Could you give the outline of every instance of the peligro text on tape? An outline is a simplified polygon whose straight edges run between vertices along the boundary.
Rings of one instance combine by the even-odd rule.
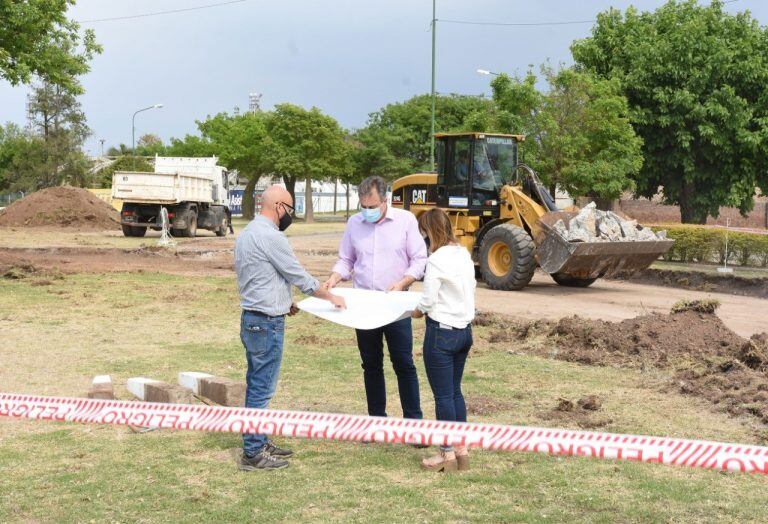
[[[466,423],[375,417],[354,415],[239,408],[234,407],[178,404],[164,404],[128,401],[36,396],[0,393],[0,417],[23,418],[55,421],[156,427],[161,428],[212,432],[259,433],[289,437],[391,443],[395,444],[462,445],[490,450],[537,452],[560,456],[579,456],[768,474],[768,447],[693,440],[479,423]]]

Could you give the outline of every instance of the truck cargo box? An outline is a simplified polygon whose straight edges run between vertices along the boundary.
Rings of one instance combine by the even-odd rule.
[[[210,203],[214,202],[213,180],[208,174],[186,173],[182,174],[178,173],[170,174],[163,173],[129,172],[118,171],[113,175],[112,192],[112,197],[125,202],[155,204],[174,204],[182,202],[191,202]]]

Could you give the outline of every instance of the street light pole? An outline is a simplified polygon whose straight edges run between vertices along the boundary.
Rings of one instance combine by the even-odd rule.
[[[138,110],[133,113],[132,122],[132,169],[135,170],[135,118],[138,113],[149,110],[154,109],[158,109],[163,107],[163,104],[154,104],[154,105]]]
[[[435,171],[435,140],[434,136],[435,132],[435,99],[436,95],[435,90],[435,65],[436,43],[436,0],[433,0],[433,17],[431,26],[432,32],[432,50],[431,73],[431,122],[430,145],[430,157],[431,171]]]

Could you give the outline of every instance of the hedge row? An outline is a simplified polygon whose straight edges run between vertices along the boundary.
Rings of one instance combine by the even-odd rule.
[[[726,230],[721,228],[707,228],[699,226],[680,225],[664,227],[663,226],[653,227],[654,231],[666,229],[669,238],[675,240],[673,247],[664,256],[665,260],[688,262],[713,262],[724,264],[726,257]],[[728,231],[728,263],[749,266],[768,267],[768,235],[752,233]]]

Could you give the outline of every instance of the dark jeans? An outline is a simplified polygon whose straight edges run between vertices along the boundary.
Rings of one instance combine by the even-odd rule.
[[[397,378],[402,410],[404,418],[419,419],[423,418],[420,403],[418,379],[413,359],[413,343],[411,319],[407,318],[382,327],[371,330],[356,330],[357,341],[361,357],[369,415],[386,417],[386,392],[383,368],[383,339],[386,339],[390,359]]]
[[[249,311],[243,311],[241,317],[241,339],[246,351],[247,366],[245,407],[252,408],[267,408],[276,390],[282,359],[285,320],[283,316],[272,317]],[[258,453],[267,442],[267,436],[260,434],[243,434],[244,452],[249,456]]]
[[[466,360],[473,342],[471,324],[463,329],[449,329],[441,328],[438,322],[427,317],[423,351],[423,357],[428,379],[435,398],[437,420],[465,422],[467,413],[464,399],[461,389],[461,382]]]

